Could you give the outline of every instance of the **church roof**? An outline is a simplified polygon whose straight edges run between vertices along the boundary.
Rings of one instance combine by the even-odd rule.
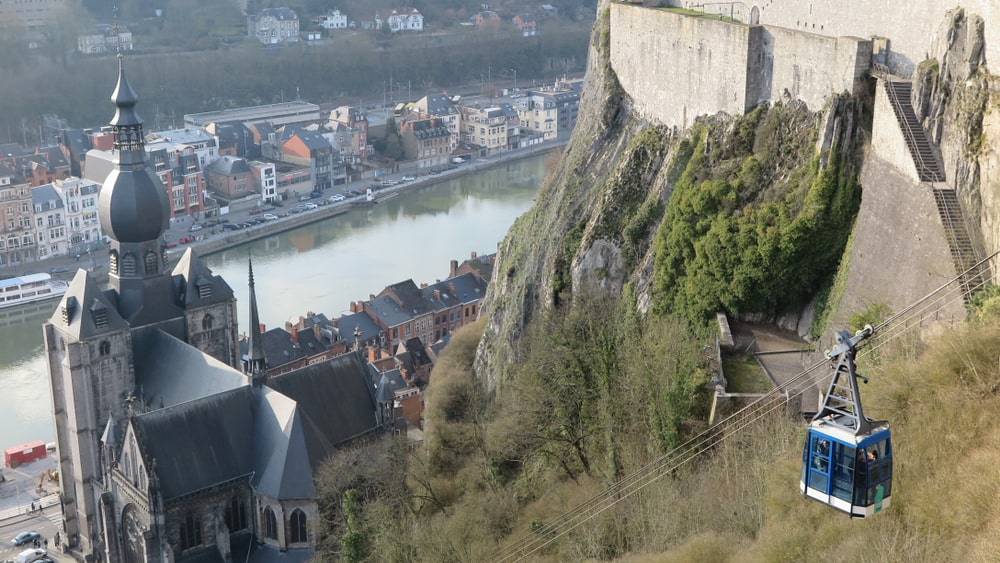
[[[137,416],[133,421],[146,460],[156,459],[155,468],[162,496],[166,501],[240,478],[248,478],[256,490],[274,499],[312,499],[315,495],[299,415],[294,401],[264,387],[245,386]]]
[[[214,274],[189,247],[184,252],[172,272],[174,287],[181,306],[185,308],[197,308],[218,303],[227,302],[233,299],[233,290],[222,277]]]
[[[373,395],[363,362],[357,354],[349,353],[284,374],[267,379],[267,385],[294,400],[298,403],[311,465],[314,469],[339,446],[357,437],[376,429],[376,409]]]
[[[126,327],[125,321],[119,314],[116,307],[85,269],[78,269],[69,287],[49,321],[62,332],[72,336],[75,340],[85,340],[101,334],[120,331]]]
[[[167,407],[191,401],[213,394],[248,385],[249,381],[242,373],[176,338],[158,330],[133,333],[133,342],[136,382],[145,404],[153,408]]]

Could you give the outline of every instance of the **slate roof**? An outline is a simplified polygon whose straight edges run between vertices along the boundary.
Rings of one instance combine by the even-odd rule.
[[[439,124],[436,120],[428,119],[421,119],[410,122],[410,126],[414,136],[420,140],[435,138],[450,137],[450,132],[447,126]]]
[[[61,167],[70,166],[61,148],[57,146],[50,146],[48,147],[42,147],[38,149],[39,153],[43,155],[49,167]]]
[[[66,292],[62,297],[49,322],[57,326],[59,330],[70,335],[77,340],[85,340],[101,334],[120,331],[126,327],[124,319],[120,316],[114,303],[101,289],[96,281],[83,269],[78,269]],[[103,327],[98,327],[94,316],[103,309],[107,324]],[[68,307],[70,311],[68,324],[63,322],[63,310]]]
[[[357,437],[377,429],[376,406],[364,364],[357,353],[348,353],[323,362],[304,367],[288,373],[268,378],[266,385],[297,402],[302,422],[310,463],[314,469],[340,446]]]
[[[377,343],[381,330],[368,313],[363,311],[361,312],[343,315],[337,319],[336,324],[338,330],[342,338],[347,341],[353,343],[355,339],[354,332],[356,328],[360,329],[361,334],[360,339],[362,343]]]
[[[425,113],[435,116],[459,114],[459,110],[449,96],[443,93],[429,94],[425,97],[426,108]]]
[[[185,308],[197,308],[229,301],[234,298],[233,290],[221,276],[216,275],[202,262],[189,246],[184,252],[172,271],[172,276],[175,294],[180,305]],[[202,298],[202,289],[207,286],[208,297]]]
[[[226,155],[219,158],[207,166],[207,169],[228,176],[234,176],[238,174],[247,174],[251,173],[250,168],[245,159]]]
[[[378,296],[387,295],[393,298],[400,307],[409,311],[415,316],[428,313],[432,311],[425,296],[412,280],[412,278],[386,287]]]
[[[57,209],[62,209],[64,205],[62,198],[55,188],[52,184],[46,184],[41,186],[31,188],[31,194],[33,207],[37,208],[40,204],[42,207],[42,212]]]
[[[155,470],[163,500],[167,501],[222,483],[246,477],[259,492],[276,499],[311,499],[316,495],[306,455],[302,427],[295,401],[265,387],[246,386],[136,416],[132,421],[139,438],[144,460],[156,459]]]
[[[307,356],[298,345],[292,342],[290,333],[283,328],[279,327],[267,330],[260,334],[260,341],[264,351],[267,369],[276,368],[294,362]],[[242,339],[239,344],[241,357],[246,361],[249,348],[249,343],[247,339]]]
[[[244,374],[207,354],[160,330],[138,332],[133,334],[133,344],[137,393],[152,408],[169,407],[248,385],[250,381]]]
[[[390,297],[386,295],[385,296],[377,297],[368,301],[368,305],[382,323],[386,326],[392,327],[400,325],[413,319],[414,316],[409,309],[404,309]]]
[[[331,145],[321,133],[317,131],[308,131],[300,128],[289,137],[298,137],[310,151],[314,151],[326,149],[330,149]]]

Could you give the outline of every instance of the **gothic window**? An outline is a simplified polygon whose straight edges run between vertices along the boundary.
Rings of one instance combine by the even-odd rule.
[[[158,273],[158,259],[156,253],[150,249],[145,255],[145,269],[146,275],[152,275]]]
[[[137,272],[137,261],[135,255],[128,251],[122,258],[122,275],[127,276],[135,276]]]
[[[201,529],[200,519],[192,513],[188,512],[185,517],[181,530],[181,549],[183,550],[198,546],[202,544]]]
[[[301,509],[295,509],[290,516],[290,542],[295,543],[304,542],[308,541],[307,536],[306,515]]]
[[[246,529],[248,525],[246,507],[246,503],[240,501],[237,497],[233,497],[230,502],[226,507],[225,512],[225,523],[229,531],[233,532]]]
[[[202,320],[202,330],[209,330],[213,328],[214,324],[214,317],[210,314],[206,314]]]
[[[105,340],[100,342],[99,347],[99,356],[106,356],[110,354],[111,348],[110,342]]]
[[[116,250],[112,250],[109,255],[110,261],[110,273],[115,275],[119,275],[118,253]]]
[[[264,517],[265,537],[271,539],[277,540],[277,526],[276,517],[273,511],[269,506],[264,509]]]

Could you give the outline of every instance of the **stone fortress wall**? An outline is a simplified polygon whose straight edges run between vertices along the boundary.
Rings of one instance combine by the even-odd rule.
[[[714,2],[707,5],[700,0],[659,0],[663,5],[693,9],[730,16],[747,24],[783,27],[792,30],[834,37],[843,36],[855,36],[874,40],[878,47],[878,53],[893,72],[901,76],[909,76],[921,61],[931,56],[931,45],[948,29],[943,27],[948,10],[963,8],[969,13],[980,15],[986,23],[1000,18],[1000,0],[910,0],[903,2],[880,0],[842,0],[835,2],[823,2],[815,0],[754,0],[728,3]],[[987,41],[986,58],[987,62],[1000,61],[1000,43]]]
[[[640,115],[671,126],[688,127],[698,116],[720,112],[739,115],[761,102],[778,100],[787,95],[805,101],[814,112],[820,110],[829,94],[853,90],[869,66],[872,47],[870,40],[853,37],[833,37],[770,26],[752,26],[617,3],[611,3],[611,64],[621,84],[632,98]]]

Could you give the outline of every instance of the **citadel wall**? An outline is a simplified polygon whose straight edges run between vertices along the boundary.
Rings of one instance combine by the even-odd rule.
[[[880,0],[842,0],[838,2],[819,2],[812,0],[755,0],[747,2],[705,4],[699,0],[666,0],[664,4],[731,16],[742,22],[789,28],[793,30],[831,36],[851,36],[886,39],[885,63],[897,74],[907,77],[920,62],[928,57],[931,44],[947,32],[946,15],[949,10],[960,8],[980,16],[989,23],[1000,17],[1000,0],[959,0],[951,3],[938,0],[913,0],[903,3]],[[986,61],[1000,61],[1000,43],[986,41]]]
[[[703,17],[694,17],[666,11],[612,3],[611,8],[611,64],[621,84],[633,99],[636,111],[644,117],[672,126],[687,127],[699,116],[721,112],[739,115],[760,102],[781,99],[786,93],[805,102],[814,111],[821,109],[830,93],[852,91],[870,64],[871,42],[860,38],[827,36],[773,27],[751,26]]]

